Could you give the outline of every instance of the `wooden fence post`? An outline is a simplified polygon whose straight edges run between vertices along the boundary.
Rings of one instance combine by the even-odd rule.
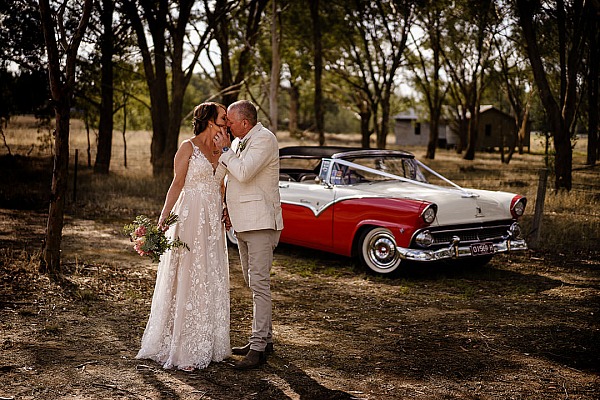
[[[537,247],[538,245],[541,233],[542,219],[544,208],[545,197],[547,185],[548,169],[539,169],[539,177],[537,194],[535,208],[532,230],[533,236],[532,240],[531,247]]]

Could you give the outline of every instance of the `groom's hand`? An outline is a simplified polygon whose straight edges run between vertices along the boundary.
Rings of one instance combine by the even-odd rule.
[[[222,217],[222,223],[224,223],[226,231],[227,230],[229,230],[232,226],[229,216],[228,211],[229,210],[225,207],[223,210]]]
[[[231,145],[231,141],[228,133],[227,132],[225,127],[221,127],[220,131],[218,132],[217,133],[213,139],[216,147],[219,148],[230,147]]]

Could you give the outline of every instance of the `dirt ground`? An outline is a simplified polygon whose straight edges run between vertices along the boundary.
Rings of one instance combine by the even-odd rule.
[[[36,272],[36,263],[29,258],[38,250],[47,216],[42,212],[0,209],[0,399],[421,399],[599,399],[600,389],[600,321],[600,260],[549,259],[534,253],[495,258],[485,269],[469,270],[434,267],[408,268],[392,279],[364,274],[351,260],[285,245],[277,248],[273,273],[275,352],[260,369],[240,372],[231,368],[230,362],[211,364],[207,369],[190,373],[163,369],[152,361],[134,359],[148,315],[157,265],[136,255],[121,232],[122,223],[68,218],[64,233],[62,258],[68,272],[60,283]],[[231,305],[231,344],[245,344],[251,324],[251,297],[243,283],[236,249],[230,249]]]

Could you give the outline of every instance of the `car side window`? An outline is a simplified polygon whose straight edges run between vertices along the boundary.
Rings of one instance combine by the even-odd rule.
[[[348,172],[348,168],[346,165],[342,165],[337,163],[334,163],[331,173],[331,183],[338,185],[342,184],[346,184],[346,176]]]

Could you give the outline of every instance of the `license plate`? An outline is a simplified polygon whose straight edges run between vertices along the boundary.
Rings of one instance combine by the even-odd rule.
[[[484,243],[471,244],[470,246],[471,250],[471,254],[474,256],[485,255],[494,254],[495,250],[493,243],[489,242],[482,242]]]

